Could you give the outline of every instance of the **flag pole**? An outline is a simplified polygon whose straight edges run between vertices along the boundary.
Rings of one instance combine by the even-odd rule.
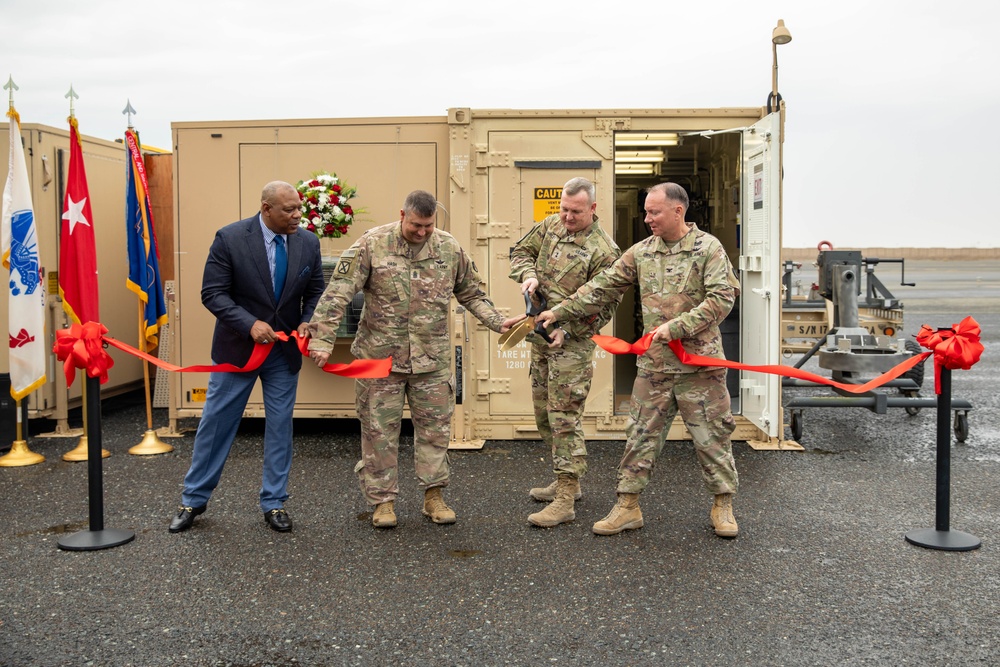
[[[7,454],[0,456],[0,467],[19,467],[37,464],[45,461],[45,456],[31,451],[23,437],[22,432],[22,406],[21,399],[16,399],[16,438]]]
[[[90,377],[89,372],[83,372],[83,405],[85,433],[81,441],[87,440],[89,516],[89,529],[59,538],[57,545],[59,549],[75,551],[92,551],[118,546],[132,541],[136,534],[130,530],[104,529],[103,476],[103,457],[111,455],[101,448],[102,437],[100,376]],[[78,97],[71,86],[66,96],[70,101],[71,156],[70,173],[74,173],[73,151],[79,151],[76,155],[80,157],[79,169],[83,169],[81,145],[72,145],[73,140],[80,141],[73,111],[73,99]],[[84,313],[80,303],[70,304],[75,308],[81,308],[81,313],[90,321],[99,317],[96,296],[97,285],[94,281],[95,298],[92,313]],[[68,277],[60,275],[60,281]]]
[[[17,397],[13,383],[11,387],[11,397],[15,399],[16,423],[16,438],[7,454],[0,456],[0,467],[19,467],[37,464],[45,461],[45,456],[31,451],[23,437],[22,424],[22,399]],[[9,109],[7,116],[11,124],[10,131],[13,140],[15,126],[18,131],[16,136],[20,139],[20,124],[19,117],[14,104],[14,92],[20,89],[13,80],[11,75],[3,88],[9,91]],[[23,150],[20,140],[16,146],[12,144],[10,148],[12,158],[15,150]],[[4,263],[8,263],[5,257]],[[5,216],[9,213],[4,211]]]
[[[140,359],[143,369],[147,424],[147,429],[141,442],[128,450],[128,454],[139,455],[156,455],[173,451],[173,446],[161,441],[153,427],[149,369],[148,362],[144,359]],[[139,299],[139,348],[142,353],[147,353],[147,343],[145,333],[145,310],[143,302]]]
[[[88,403],[86,378],[82,379],[81,395],[83,418],[83,427],[84,433],[80,438],[76,447],[62,456],[63,460],[70,462],[86,461],[89,459],[88,426],[88,412],[87,407]],[[64,97],[70,100],[70,119],[75,118],[74,104],[73,100],[80,98],[75,92],[71,84],[70,89]],[[110,452],[106,450],[101,449],[101,457],[106,458],[110,456]]]
[[[142,359],[145,398],[147,422],[147,429],[141,442],[128,450],[128,454],[139,455],[155,455],[172,452],[174,448],[170,445],[161,441],[153,427],[152,416],[152,404],[148,361]],[[141,295],[137,295],[138,303],[138,349],[145,354],[148,350],[147,341],[146,304],[143,300]],[[135,132],[131,117],[138,112],[131,106],[130,99],[127,99],[126,106],[121,113],[127,116],[127,132]],[[134,167],[132,161],[133,157],[130,142],[126,140],[127,165],[129,175]],[[134,187],[138,187],[139,183],[134,183]]]

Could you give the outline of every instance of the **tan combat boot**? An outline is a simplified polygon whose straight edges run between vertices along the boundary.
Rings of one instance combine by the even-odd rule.
[[[738,526],[733,513],[732,502],[733,494],[728,493],[715,495],[714,499],[714,503],[710,513],[711,521],[715,531],[716,535],[723,537],[734,537],[738,535]]]
[[[640,494],[634,493],[619,493],[617,502],[608,515],[602,520],[595,523],[592,529],[595,534],[602,535],[614,535],[627,530],[640,528],[644,525],[638,499]]]
[[[443,498],[441,487],[434,487],[426,490],[422,513],[432,519],[435,524],[451,524],[456,522],[456,513],[448,507]]]
[[[575,520],[574,503],[574,494],[579,488],[578,478],[567,474],[561,474],[557,477],[555,496],[552,502],[539,512],[529,515],[528,522],[540,527],[551,527]]]
[[[374,527],[379,528],[389,528],[397,526],[397,519],[394,510],[394,501],[387,501],[377,505],[372,515],[372,522]]]
[[[529,494],[534,500],[542,502],[551,502],[555,499],[558,482],[558,478],[546,487],[538,487],[530,489]],[[580,486],[579,478],[573,477],[573,500],[579,500],[582,496],[582,492]]]

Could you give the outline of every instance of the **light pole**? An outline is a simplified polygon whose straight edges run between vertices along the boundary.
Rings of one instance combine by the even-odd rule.
[[[772,83],[772,90],[768,98],[767,105],[767,109],[768,113],[779,110],[781,97],[778,91],[778,71],[777,46],[781,44],[787,44],[792,40],[792,36],[786,27],[783,20],[779,19],[772,33],[772,50],[773,60]]]

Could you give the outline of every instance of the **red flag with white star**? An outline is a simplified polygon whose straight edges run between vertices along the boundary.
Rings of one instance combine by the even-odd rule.
[[[95,238],[92,212],[76,118],[70,117],[70,158],[60,234],[59,279],[59,290],[64,310],[73,321],[78,323],[99,322],[99,302]]]

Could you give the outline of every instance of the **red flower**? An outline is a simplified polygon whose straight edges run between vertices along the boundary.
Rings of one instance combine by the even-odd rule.
[[[312,187],[317,187],[321,184],[318,180],[314,179],[315,180],[310,181],[309,186]]]
[[[316,228],[315,224],[314,224],[310,222],[306,226],[307,230],[311,232],[315,232]]]
[[[342,225],[337,228],[342,234],[346,234],[348,231],[348,226],[346,225]]]
[[[320,213],[316,210],[314,209],[309,212],[309,218],[314,220],[319,218],[321,217]]]
[[[341,186],[336,184],[333,184],[331,188],[334,192],[339,194],[342,190]]]
[[[331,223],[327,223],[324,227],[324,232],[328,234],[332,234],[335,228],[333,224]]]
[[[298,192],[298,194],[300,201],[304,200],[304,194],[300,192]]]
[[[345,214],[349,215],[353,215],[353,210],[350,206],[344,205],[346,206],[341,207]]]

